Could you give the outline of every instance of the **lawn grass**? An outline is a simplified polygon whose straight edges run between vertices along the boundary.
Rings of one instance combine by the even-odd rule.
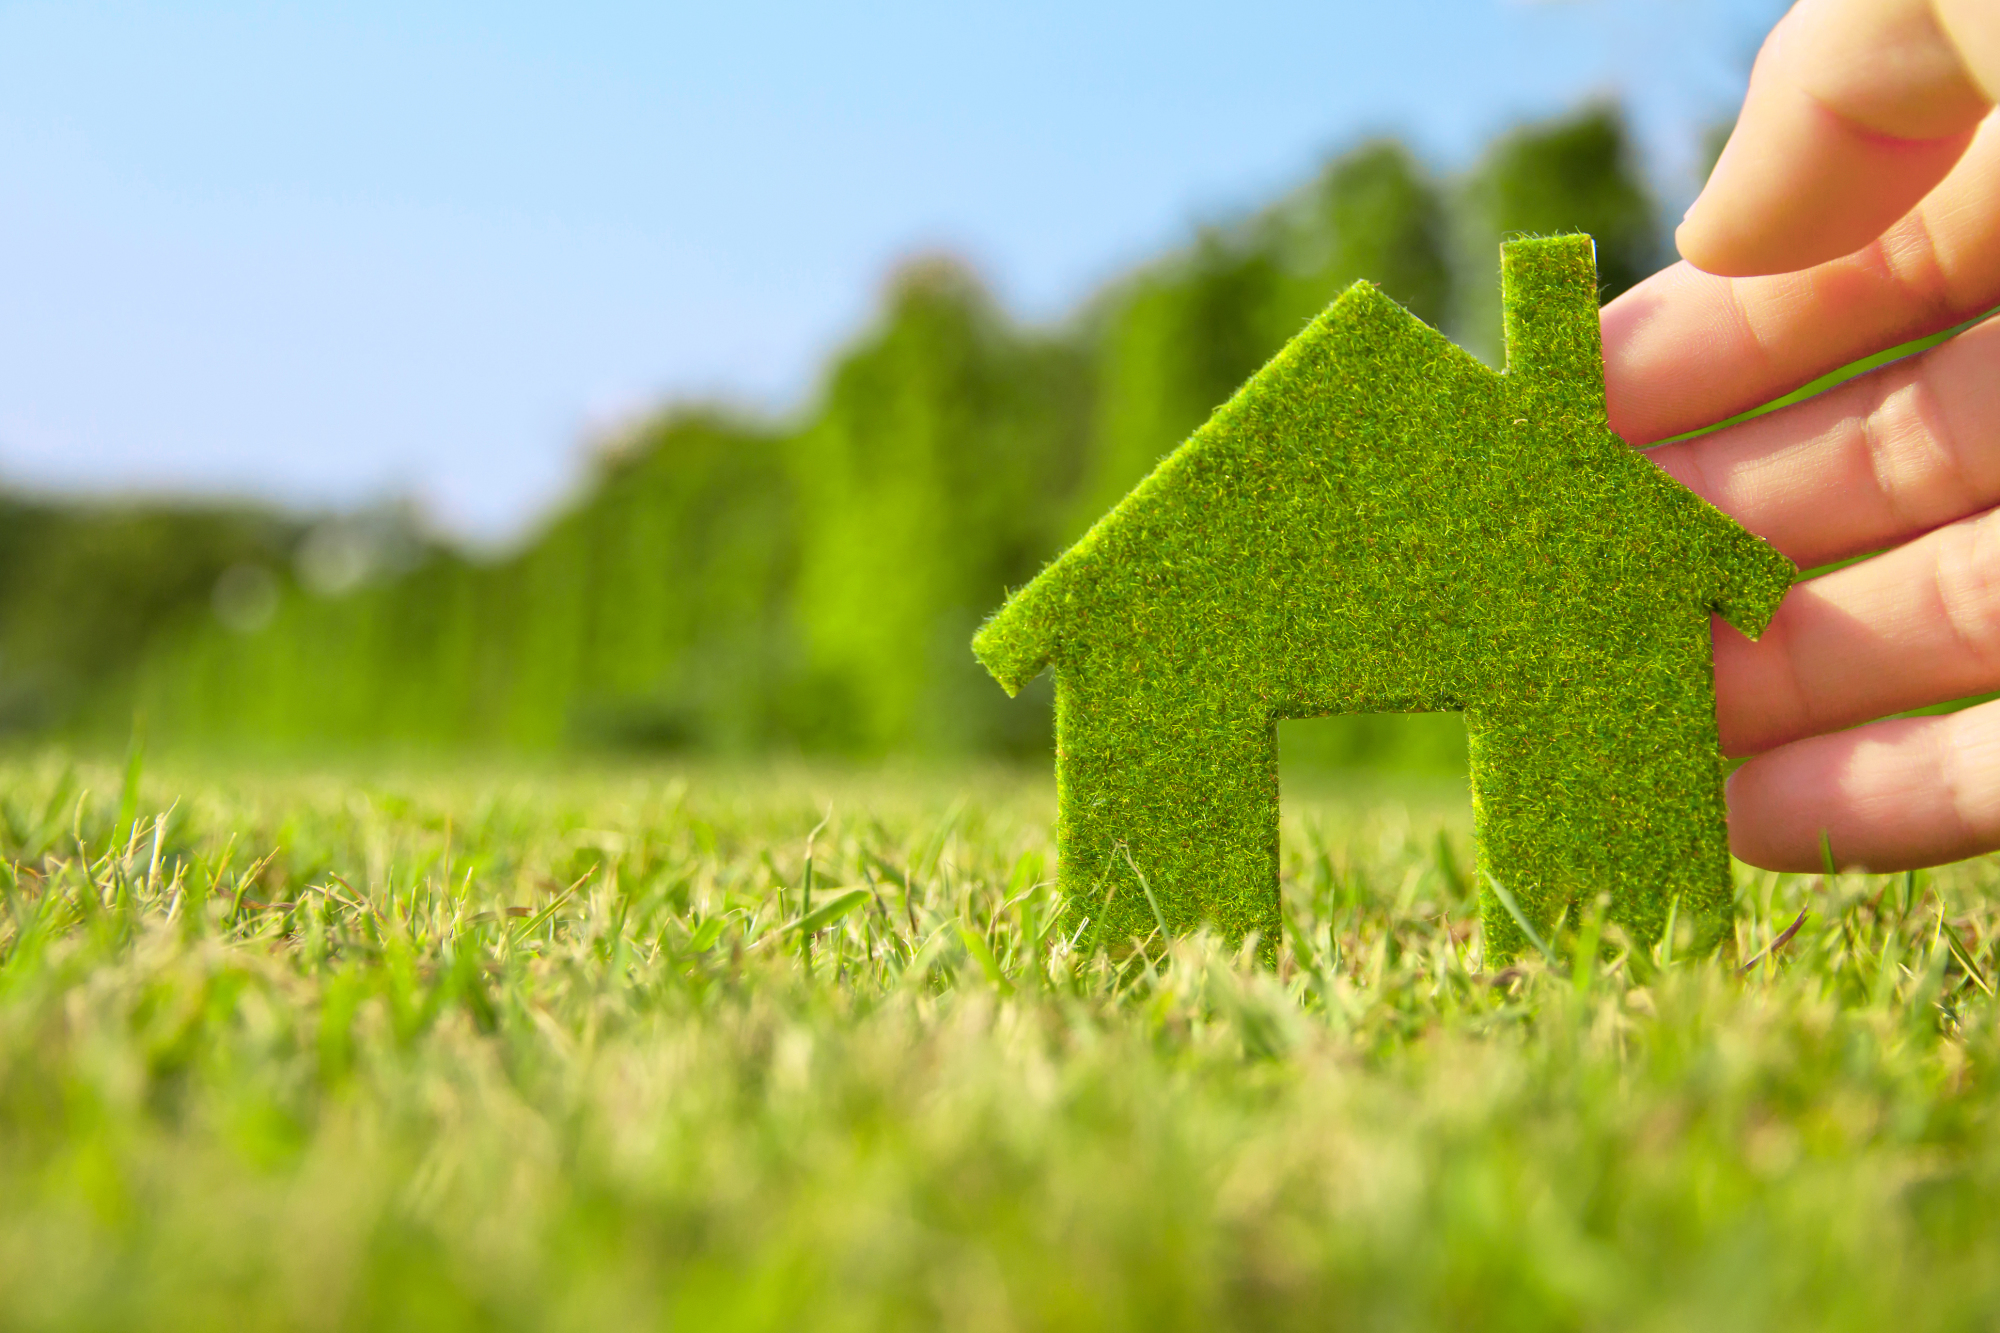
[[[1045,773],[687,768],[274,770],[158,763],[128,796],[120,769],[38,752],[0,761],[0,1328],[417,1327],[776,1329],[1971,1328],[2000,1317],[2000,1046],[1995,862],[1906,877],[1774,877],[1741,870],[1736,939],[1716,958],[1637,955],[1578,921],[1564,947],[1590,964],[1482,968],[1463,797],[1287,791],[1284,937],[1274,971],[1204,938],[1107,957],[1069,946],[1050,884],[1053,804]]]

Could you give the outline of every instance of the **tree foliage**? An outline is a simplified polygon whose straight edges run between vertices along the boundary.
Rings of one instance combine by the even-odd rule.
[[[710,410],[669,409],[600,458],[586,491],[511,557],[479,560],[415,539],[336,588],[303,576],[312,523],[230,511],[201,516],[80,510],[16,525],[0,562],[0,683],[13,724],[125,727],[137,706],[157,735],[273,744],[479,744],[543,750],[578,744],[735,751],[788,747],[846,753],[1018,753],[1048,746],[1047,692],[1011,704],[997,697],[964,646],[979,620],[1126,492],[1338,293],[1360,277],[1475,349],[1497,344],[1497,241],[1511,232],[1583,229],[1596,235],[1607,289],[1628,285],[1653,264],[1659,231],[1617,113],[1596,108],[1500,139],[1466,181],[1440,181],[1396,141],[1364,142],[1266,209],[1200,230],[1188,246],[1115,282],[1060,327],[1031,329],[1011,320],[963,263],[927,257],[895,273],[873,324],[835,358],[809,411],[781,424]],[[265,572],[278,600],[265,622],[225,624],[210,612],[225,572],[246,562]],[[1362,719],[1303,745],[1347,760],[1381,751],[1377,724]]]

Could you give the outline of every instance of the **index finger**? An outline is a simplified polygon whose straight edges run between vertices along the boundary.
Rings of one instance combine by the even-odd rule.
[[[1930,0],[1801,0],[1772,30],[1757,58],[1738,123],[1707,184],[1676,234],[1682,256],[1708,272],[1738,276],[1794,271],[1847,254],[1865,245],[1916,203],[1947,174],[1991,104],[1975,68],[1990,56],[1976,34],[1943,20]]]
[[[1800,272],[1749,278],[1722,278],[1680,263],[1640,283],[1605,307],[1602,319],[1611,428],[1639,447],[1714,423],[1766,402],[1874,351],[1945,329],[2000,304],[2000,125],[1990,113],[1955,168],[1919,205],[1863,250]]]

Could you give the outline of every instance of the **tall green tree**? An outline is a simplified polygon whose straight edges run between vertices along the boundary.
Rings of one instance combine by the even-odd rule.
[[[1402,144],[1386,139],[1369,142],[1331,161],[1314,180],[1252,224],[1269,235],[1285,278],[1273,330],[1287,339],[1357,279],[1372,280],[1399,303],[1433,326],[1441,326],[1448,313],[1452,291],[1448,214],[1440,190]]]
[[[364,743],[497,744],[542,750],[575,742],[753,748],[781,733],[784,678],[793,661],[785,642],[795,526],[778,436],[711,413],[685,412],[660,418],[603,461],[594,485],[519,554],[494,563],[434,551],[410,569],[332,596],[289,586],[268,626],[237,632],[203,620],[170,637],[149,653],[142,692],[147,707],[183,734],[276,745]]]
[[[794,441],[792,473],[800,495],[797,612],[807,666],[797,721],[802,740],[811,746],[863,753],[905,749],[948,751],[1005,746],[1018,725],[985,687],[965,645],[972,630],[1009,585],[1025,581],[1058,540],[1059,519],[1079,464],[1085,362],[1062,340],[1015,331],[968,270],[950,260],[930,259],[907,266],[893,279],[879,324],[834,369],[815,420]]]
[[[799,514],[785,435],[728,416],[707,412],[670,415],[645,426],[605,461],[595,493],[556,525],[569,533],[583,614],[574,674],[566,687],[565,736],[593,743],[738,751],[762,747],[790,735],[791,692],[799,670],[799,649],[789,601],[797,575]],[[540,542],[523,557],[524,566],[542,556]]]
[[[297,518],[244,506],[125,502],[79,503],[0,498],[0,732],[66,725],[81,711],[116,697],[121,727],[131,720],[125,692],[151,641],[191,624],[208,625],[217,581],[232,568],[268,577],[284,568],[305,524]]]

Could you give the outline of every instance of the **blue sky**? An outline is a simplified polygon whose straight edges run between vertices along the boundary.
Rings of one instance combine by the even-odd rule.
[[[590,433],[663,398],[722,395],[778,410],[805,400],[827,355],[865,322],[882,275],[903,254],[942,247],[967,255],[1024,317],[1057,319],[1104,279],[1183,238],[1192,222],[1256,205],[1362,134],[1397,132],[1448,171],[1503,127],[1609,93],[1626,99],[1668,201],[1686,203],[1699,129],[1733,109],[1758,39],[1783,7],[1765,0],[1438,0],[1434,3],[931,3],[461,4],[0,3],[0,484],[60,489],[237,493],[319,505],[411,494],[453,530],[491,537],[519,530],[571,481]]]

